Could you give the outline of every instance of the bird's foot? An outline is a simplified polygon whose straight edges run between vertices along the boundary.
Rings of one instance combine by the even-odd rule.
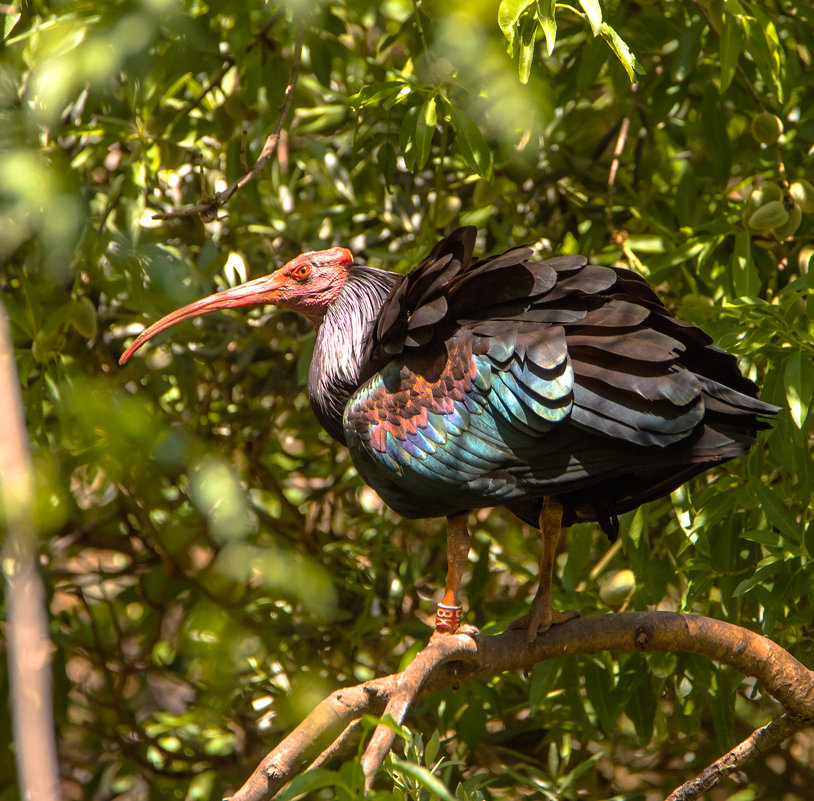
[[[480,632],[479,628],[473,625],[463,623],[455,631],[451,631],[444,629],[440,629],[436,628],[429,640],[429,644],[437,642],[441,639],[447,637],[454,635],[463,635],[473,637],[481,633]]]
[[[508,626],[508,630],[527,629],[527,640],[529,644],[533,643],[538,634],[545,632],[552,626],[572,620],[581,616],[580,611],[575,609],[562,611],[555,610],[549,606],[545,607],[533,604],[529,613],[514,621]]]
[[[477,627],[467,624],[462,624],[462,607],[459,605],[451,605],[438,602],[436,610],[435,629],[430,639],[430,643],[436,641],[438,638],[454,634],[465,634],[471,636],[480,633]]]

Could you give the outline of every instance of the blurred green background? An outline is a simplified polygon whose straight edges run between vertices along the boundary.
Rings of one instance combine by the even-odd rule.
[[[163,335],[121,369],[116,360],[141,326],[200,296],[269,272],[300,252],[341,244],[374,266],[406,271],[458,223],[479,225],[481,253],[532,242],[540,254],[578,252],[643,273],[677,314],[706,328],[783,411],[753,453],[624,518],[621,546],[599,563],[609,544],[595,525],[572,527],[557,565],[559,604],[591,614],[621,608],[697,611],[763,632],[812,668],[811,436],[814,200],[788,198],[789,183],[813,175],[814,8],[771,0],[577,3],[407,0],[269,4],[190,0],[26,2],[0,6],[0,296],[11,318],[37,480],[36,514],[54,645],[55,710],[65,799],[218,799],[242,783],[263,753],[334,687],[394,671],[423,645],[446,565],[442,521],[401,521],[359,482],[347,454],[319,429],[303,392],[314,332],[293,313],[271,309],[208,316]],[[509,674],[432,697],[410,716],[406,760],[429,766],[460,798],[659,799],[779,711],[755,683],[697,657],[677,654],[601,654],[540,664],[529,679]],[[535,586],[540,538],[501,510],[477,514],[466,619],[493,633],[524,612]],[[809,799],[814,738],[802,732],[709,798]],[[305,26],[302,66],[284,136],[270,165],[211,221],[152,218],[222,188],[256,159],[281,105],[299,25]],[[776,183],[797,228],[755,230],[753,188]],[[395,764],[378,785],[386,798],[430,799],[431,790]],[[0,800],[17,799],[8,712],[0,709]],[[349,759],[312,798],[355,798],[359,763]],[[7,665],[1,660],[0,689],[7,693]]]

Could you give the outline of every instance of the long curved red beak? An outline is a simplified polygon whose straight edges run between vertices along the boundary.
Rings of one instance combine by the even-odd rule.
[[[271,274],[209,296],[189,304],[167,315],[144,330],[125,351],[118,362],[123,366],[137,349],[158,333],[181,321],[217,310],[250,305],[272,304],[277,301],[279,290],[287,277],[281,269]]]

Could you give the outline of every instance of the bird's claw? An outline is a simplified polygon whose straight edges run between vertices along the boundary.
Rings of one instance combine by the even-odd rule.
[[[537,608],[533,606],[529,613],[514,621],[509,625],[508,630],[527,629],[527,644],[532,644],[538,635],[548,630],[551,626],[561,624],[581,616],[580,611],[575,609],[562,611],[558,611],[551,608]]]
[[[444,629],[435,629],[430,638],[429,643],[437,642],[441,638],[451,636],[464,635],[473,637],[481,633],[480,632],[479,628],[470,624],[461,624],[456,630],[452,631]]]

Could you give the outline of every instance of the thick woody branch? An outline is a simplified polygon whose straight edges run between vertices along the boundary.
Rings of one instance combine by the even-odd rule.
[[[578,619],[549,629],[529,645],[524,631],[508,631],[496,636],[452,636],[443,648],[431,643],[404,672],[336,691],[322,702],[297,729],[270,752],[243,787],[232,797],[232,801],[255,801],[272,796],[298,772],[307,759],[326,747],[354,720],[365,714],[382,714],[387,707],[395,720],[402,721],[411,702],[435,691],[559,657],[605,651],[666,651],[695,653],[725,664],[759,680],[765,690],[785,707],[788,718],[796,718],[801,726],[814,724],[814,673],[773,641],[741,627],[701,616],[664,612],[629,612]],[[752,735],[760,747],[752,750],[745,742],[740,764],[797,730],[780,722]],[[374,736],[364,757],[368,781],[390,747],[383,734]],[[695,797],[685,793],[681,801]]]
[[[218,209],[225,205],[235,192],[242,188],[256,177],[273,155],[278,145],[285,120],[291,108],[299,75],[304,33],[304,25],[300,25],[293,53],[290,76],[278,114],[271,132],[265,142],[260,155],[253,166],[239,179],[223,190],[195,205],[154,215],[153,219],[163,220],[193,216],[200,213],[205,223],[214,219]]]
[[[477,641],[466,634],[455,635],[438,637],[419,653],[406,669],[397,677],[396,686],[384,710],[384,715],[392,718],[397,724],[401,724],[428,678],[440,666],[453,661],[465,661],[477,653]],[[376,772],[383,763],[392,746],[395,736],[394,730],[390,726],[379,725],[375,730],[362,758],[362,765],[366,778],[366,786],[370,789]]]

